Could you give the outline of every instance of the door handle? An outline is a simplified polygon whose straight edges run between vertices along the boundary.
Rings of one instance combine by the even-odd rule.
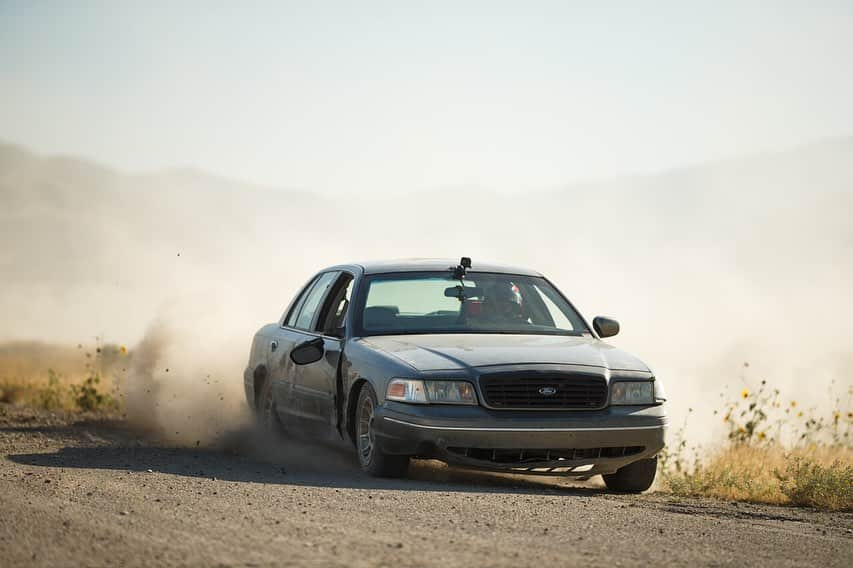
[[[270,345],[271,352],[275,352],[277,350],[278,346],[278,342],[274,340],[273,340]]]

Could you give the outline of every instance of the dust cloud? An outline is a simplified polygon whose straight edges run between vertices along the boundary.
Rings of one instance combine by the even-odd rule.
[[[289,472],[309,473],[333,469],[341,474],[357,470],[355,458],[341,446],[308,444],[297,438],[281,436],[268,431],[255,421],[244,401],[242,374],[246,353],[223,339],[226,335],[214,331],[213,323],[223,317],[216,309],[214,301],[203,303],[208,307],[201,311],[192,310],[194,303],[183,301],[175,303],[149,325],[140,341],[130,349],[129,366],[117,376],[117,392],[121,398],[127,426],[141,435],[177,446],[211,449],[280,465]],[[232,343],[242,347],[243,341]]]
[[[219,446],[225,437],[250,426],[251,422],[240,397],[240,385],[226,379],[227,375],[221,367],[202,364],[199,350],[193,350],[186,340],[165,320],[156,320],[149,328],[137,346],[132,349],[130,367],[119,378],[118,390],[129,425],[141,431],[149,432],[179,445]]]
[[[802,405],[826,410],[836,394],[849,390],[853,318],[853,228],[848,218],[853,202],[853,140],[847,138],[761,155],[647,175],[545,190],[505,194],[465,187],[392,195],[324,195],[261,187],[183,170],[130,176],[79,160],[48,158],[0,144],[0,257],[4,279],[0,289],[0,340],[37,340],[74,344],[95,336],[132,347],[133,365],[123,383],[128,416],[142,426],[156,427],[180,444],[211,443],[249,423],[243,400],[242,374],[254,330],[277,319],[298,287],[321,266],[352,260],[401,257],[462,257],[530,266],[543,272],[568,295],[585,316],[609,315],[621,320],[623,332],[610,342],[637,354],[653,367],[669,392],[674,424],[679,425],[692,407],[690,432],[699,442],[712,438],[722,426],[711,411],[721,407],[724,388],[755,387],[762,378]]]

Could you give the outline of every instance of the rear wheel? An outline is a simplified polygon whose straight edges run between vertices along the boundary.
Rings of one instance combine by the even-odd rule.
[[[377,404],[377,397],[372,387],[368,384],[364,384],[359,394],[356,409],[356,445],[359,461],[363,470],[371,475],[379,477],[403,477],[407,473],[410,456],[386,454],[377,446],[375,432],[375,411]]]
[[[627,465],[619,469],[614,474],[606,474],[602,476],[608,489],[619,492],[632,493],[638,493],[649,489],[654,481],[657,468],[657,457],[640,460]]]
[[[275,403],[271,381],[268,379],[263,382],[261,390],[259,394],[256,416],[259,424],[264,430],[275,435],[284,435],[284,428],[278,416]]]

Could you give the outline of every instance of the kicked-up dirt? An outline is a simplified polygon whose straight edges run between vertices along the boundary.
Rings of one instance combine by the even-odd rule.
[[[693,565],[853,566],[853,514],[698,500],[682,500],[655,493],[637,496],[607,494],[601,488],[559,478],[524,477],[462,471],[431,462],[414,462],[409,480],[377,480],[360,473],[353,455],[340,449],[286,443],[264,450],[245,439],[252,433],[239,434],[223,449],[173,447],[126,429],[122,422],[95,417],[42,413],[3,405],[0,416],[0,566],[129,566],[178,565],[231,566],[453,566]]]

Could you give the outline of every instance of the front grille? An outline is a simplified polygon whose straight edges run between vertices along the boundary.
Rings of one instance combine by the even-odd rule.
[[[540,463],[567,460],[593,460],[603,458],[616,458],[635,455],[640,453],[646,449],[642,446],[630,446],[628,447],[614,447],[567,449],[494,449],[482,448],[448,447],[447,450],[451,453],[474,460],[500,464]]]
[[[483,396],[487,405],[493,408],[545,409],[590,409],[603,407],[607,399],[607,385],[603,376],[577,373],[512,373],[486,375],[480,376],[480,384]]]

